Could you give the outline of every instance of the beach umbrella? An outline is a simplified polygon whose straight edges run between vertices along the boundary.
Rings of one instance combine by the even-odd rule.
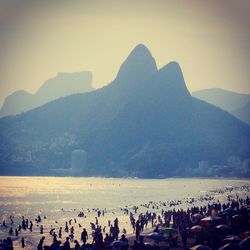
[[[227,213],[232,215],[235,214],[235,210],[231,208],[227,208],[226,210],[225,208],[225,212],[227,212]]]
[[[194,233],[198,233],[202,231],[202,226],[198,225],[192,227],[191,226],[190,231]]]
[[[156,246],[156,245],[150,242],[144,242],[144,246],[147,247],[151,247]]]
[[[222,218],[218,216],[209,216],[207,217],[206,217],[202,219],[201,218],[201,222],[205,224],[210,223],[218,222],[222,220]]]
[[[196,224],[197,223],[204,217],[200,214],[198,213],[191,215],[191,219],[192,223]]]
[[[237,215],[232,216],[232,221],[236,223],[238,223],[242,221],[243,217],[244,216],[240,215],[236,214]]]
[[[165,240],[165,237],[161,234],[156,232],[152,232],[152,233],[142,235],[140,235],[152,240],[159,241]]]
[[[222,211],[219,215],[224,218],[224,217],[231,216],[231,214],[225,211],[223,213]]]
[[[202,215],[198,213],[194,214],[192,214],[192,218],[200,219],[203,218],[203,215]]]
[[[246,231],[242,233],[239,235],[243,238],[249,237],[250,235],[250,231]]]
[[[242,205],[242,210],[250,211],[250,205],[244,205],[243,207]]]
[[[173,234],[177,233],[177,229],[172,227],[165,227],[167,228],[162,228],[161,231],[163,233],[168,233],[166,234],[172,233]]]
[[[223,242],[226,243],[240,242],[242,240],[236,235],[233,235],[229,236],[223,239]]]
[[[230,226],[223,224],[219,224],[221,225],[216,226],[216,229],[219,233],[224,234],[231,233],[232,232],[232,228]]]
[[[236,244],[234,243],[229,243],[225,245],[224,245],[219,248],[219,250],[242,250],[242,248]]]
[[[246,249],[250,249],[250,237],[247,237],[239,243],[239,246],[242,247],[242,248],[248,250]]]
[[[201,245],[197,245],[190,248],[190,250],[211,250],[211,248],[207,247],[209,246],[203,245],[199,244]]]
[[[192,214],[192,217],[195,218],[202,218],[204,216],[198,213],[195,214]]]
[[[232,216],[236,213],[232,208],[228,208],[226,209],[222,212],[219,214],[224,217],[228,216]]]
[[[221,224],[217,226],[216,225],[216,229],[223,230],[231,230],[233,229],[229,226],[225,224]]]
[[[125,246],[129,245],[125,242],[120,240],[116,240],[110,243],[111,248],[112,247],[119,247]]]
[[[85,244],[87,245],[83,245],[78,249],[81,250],[93,250],[94,248],[94,246],[90,244]]]

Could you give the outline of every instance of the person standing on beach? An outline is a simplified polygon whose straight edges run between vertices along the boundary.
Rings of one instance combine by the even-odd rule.
[[[85,245],[88,238],[88,235],[86,229],[84,228],[81,234],[81,242],[82,240],[84,245]]]
[[[40,234],[43,234],[43,229],[44,229],[42,224],[40,227]]]
[[[62,249],[66,250],[70,250],[70,246],[69,237],[66,237],[66,240],[63,246],[64,248]]]
[[[139,219],[138,221],[137,219],[135,228],[136,230],[136,240],[139,240],[140,233],[141,229]]]
[[[13,219],[11,215],[10,217],[11,225],[13,225],[14,221],[13,223]]]
[[[124,244],[124,246],[122,246],[121,250],[128,250],[129,244],[128,245],[128,240],[125,236],[124,233],[121,237],[120,242],[121,240]]]
[[[61,240],[62,236],[62,227],[60,227],[59,230],[58,236]]]
[[[12,226],[9,231],[9,235],[12,236],[13,236],[13,231]]]
[[[22,248],[24,248],[25,247],[25,243],[24,238],[23,236],[21,240]]]
[[[33,224],[32,220],[31,222],[30,220],[30,227],[29,228],[30,232],[32,232]]]
[[[76,240],[74,241],[75,245],[75,248],[73,249],[78,250],[80,249],[80,245],[78,241]]]
[[[45,237],[43,236],[40,240],[38,246],[37,245],[37,250],[43,250],[43,244]]]

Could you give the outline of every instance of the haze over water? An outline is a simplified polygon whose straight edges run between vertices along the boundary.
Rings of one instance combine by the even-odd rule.
[[[198,197],[212,190],[219,189],[223,189],[227,187],[245,185],[250,184],[248,180],[207,179],[182,179],[175,178],[156,180],[158,179],[131,179],[109,178],[89,178],[59,177],[0,177],[1,186],[0,199],[0,203],[1,207],[6,207],[11,206],[16,208],[27,205],[36,212],[35,209],[49,209],[50,211],[65,208],[74,208],[79,209],[83,208],[118,209],[127,205],[137,205],[151,201],[164,201],[180,199],[191,197]]]

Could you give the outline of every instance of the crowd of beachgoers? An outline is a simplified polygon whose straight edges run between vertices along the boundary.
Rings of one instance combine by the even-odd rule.
[[[10,214],[8,219],[2,221],[0,226],[2,231],[6,232],[6,237],[0,240],[0,249],[27,249],[27,234],[32,233],[35,227],[39,228],[38,232],[40,240],[32,246],[32,249],[45,250],[96,249],[94,250],[109,249],[117,249],[121,250],[134,249],[191,249],[195,250],[218,249],[222,250],[233,249],[250,249],[250,201],[249,194],[250,186],[243,186],[241,187],[232,187],[222,190],[214,190],[207,194],[198,198],[188,198],[181,200],[164,201],[154,202],[151,201],[144,204],[121,208],[123,215],[128,217],[129,225],[129,230],[120,226],[119,216],[114,219],[110,219],[106,209],[93,208],[91,211],[96,214],[95,219],[87,226],[83,223],[91,210],[89,209],[74,212],[76,216],[66,221],[64,225],[58,225],[58,220],[49,228],[44,226],[48,217],[39,215],[34,219],[23,217],[17,218]],[[101,219],[105,218],[107,222],[105,226],[100,223]],[[222,200],[217,200],[218,194],[225,198]],[[184,202],[186,205],[186,209],[180,207]],[[76,229],[81,232],[80,235],[76,235]],[[21,232],[26,232],[25,237]],[[236,194],[239,190],[241,195]]]

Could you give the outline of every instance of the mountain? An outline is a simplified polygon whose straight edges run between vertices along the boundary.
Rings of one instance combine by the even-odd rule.
[[[232,114],[241,120],[245,122],[250,125],[250,101],[248,101],[247,104],[242,107],[232,111]]]
[[[217,88],[210,88],[212,89],[207,89],[196,91],[192,93],[193,96],[200,99],[217,106],[229,112],[234,115],[234,116],[247,123],[250,124],[249,108],[250,98],[250,94],[242,94]]]
[[[37,92],[33,95],[23,90],[17,91],[12,94],[6,98],[0,111],[0,117],[11,115],[15,115],[33,109],[58,98],[77,93],[81,93],[88,92],[93,90],[92,85],[92,76],[91,72],[83,71],[84,72],[68,73],[60,73],[55,77],[48,80],[39,88]]]
[[[16,91],[10,95],[5,98],[2,108],[0,110],[0,117],[3,117],[9,115],[13,115],[32,109],[31,107],[33,106],[33,95],[28,92],[24,90],[18,90],[20,91]]]
[[[233,169],[232,166],[224,167],[230,157],[234,155],[247,162],[250,157],[250,127],[223,110],[191,96],[187,89],[180,66],[175,62],[171,62],[158,70],[154,59],[148,49],[143,45],[137,45],[121,66],[116,78],[109,84],[102,88],[88,93],[71,95],[51,102],[41,107],[14,117],[7,117],[0,119],[0,174],[42,175],[69,174],[71,170],[86,176],[131,176],[146,177],[191,176],[197,173],[200,162],[208,162],[209,172],[206,168],[206,175],[231,175],[243,173],[238,169]]]

